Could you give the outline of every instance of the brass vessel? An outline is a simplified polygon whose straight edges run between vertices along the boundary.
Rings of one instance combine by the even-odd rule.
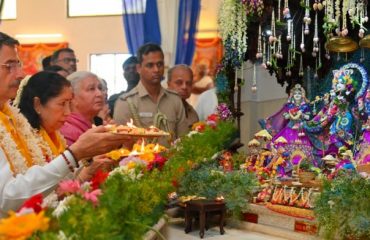
[[[326,45],[327,49],[331,52],[336,52],[343,53],[350,52],[354,51],[358,49],[358,45],[355,41],[348,37],[339,37],[338,36],[330,38]]]

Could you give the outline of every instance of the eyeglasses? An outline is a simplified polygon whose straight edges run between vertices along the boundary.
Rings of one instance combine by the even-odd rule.
[[[79,60],[74,58],[63,58],[65,59],[61,59],[57,61],[62,61],[63,63],[68,64],[71,62],[75,64],[79,62]]]
[[[14,72],[18,69],[22,68],[23,65],[21,61],[17,60],[19,61],[14,61],[2,64],[0,64],[0,66],[2,66],[6,68],[9,72]]]

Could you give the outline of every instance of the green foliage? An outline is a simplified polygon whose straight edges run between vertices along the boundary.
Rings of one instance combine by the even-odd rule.
[[[231,122],[221,122],[217,125],[216,129],[212,129],[211,127],[207,127],[203,133],[199,134],[195,134],[190,137],[182,138],[181,143],[177,148],[173,148],[169,151],[168,156],[170,160],[164,167],[163,172],[169,179],[175,180],[179,181],[181,177],[184,173],[192,168],[192,166],[212,157],[216,153],[228,147],[228,144],[233,140],[236,133],[236,129]]]
[[[207,198],[208,199],[214,199],[219,196],[224,196],[228,211],[235,217],[239,217],[242,211],[246,210],[248,201],[250,198],[257,185],[257,180],[254,174],[243,172],[239,170],[228,172],[224,172],[214,163],[214,159],[201,164],[191,171],[188,171],[181,180],[179,190],[178,189],[179,195],[185,196],[190,195],[194,195]]]
[[[207,126],[203,134],[196,134],[190,137],[184,137],[178,145],[174,148],[170,149],[167,157],[169,158],[162,171],[155,170],[148,172],[144,172],[140,179],[134,178],[128,175],[115,174],[109,177],[102,188],[103,195],[99,196],[99,205],[95,206],[89,201],[84,200],[79,196],[75,196],[68,205],[68,210],[57,219],[53,218],[51,222],[51,226],[48,232],[38,233],[35,239],[62,239],[59,234],[63,234],[69,239],[118,239],[142,239],[142,237],[163,215],[168,193],[176,190],[172,184],[174,180],[179,181],[182,175],[191,169],[192,166],[199,164],[227,146],[232,141],[236,131],[232,123],[226,122],[220,122],[214,130]],[[141,169],[137,169],[137,175]]]
[[[320,196],[316,201],[315,206],[315,212],[321,231],[326,239],[348,239],[367,239],[370,234],[370,180],[363,178],[356,173],[343,173],[332,182],[328,181],[324,182],[324,186],[323,191]]]

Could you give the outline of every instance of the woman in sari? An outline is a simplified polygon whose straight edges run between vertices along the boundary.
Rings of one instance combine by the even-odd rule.
[[[73,96],[70,82],[60,75],[56,73],[44,71],[36,74],[32,76],[24,87],[20,97],[19,106],[20,111],[26,118],[32,127],[38,142],[38,144],[42,151],[44,158],[39,164],[44,164],[49,162],[65,150],[67,146],[65,139],[60,133],[59,130],[66,120],[70,113],[70,104]],[[103,156],[95,159],[92,165],[88,167],[83,167],[81,171],[77,174],[77,178],[81,181],[89,180],[99,168],[106,170],[111,169],[112,162]]]

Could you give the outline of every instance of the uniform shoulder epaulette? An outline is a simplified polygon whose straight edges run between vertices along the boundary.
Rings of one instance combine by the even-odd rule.
[[[138,90],[135,88],[130,91],[121,95],[120,95],[119,99],[124,101],[129,97],[134,95],[138,93]]]

